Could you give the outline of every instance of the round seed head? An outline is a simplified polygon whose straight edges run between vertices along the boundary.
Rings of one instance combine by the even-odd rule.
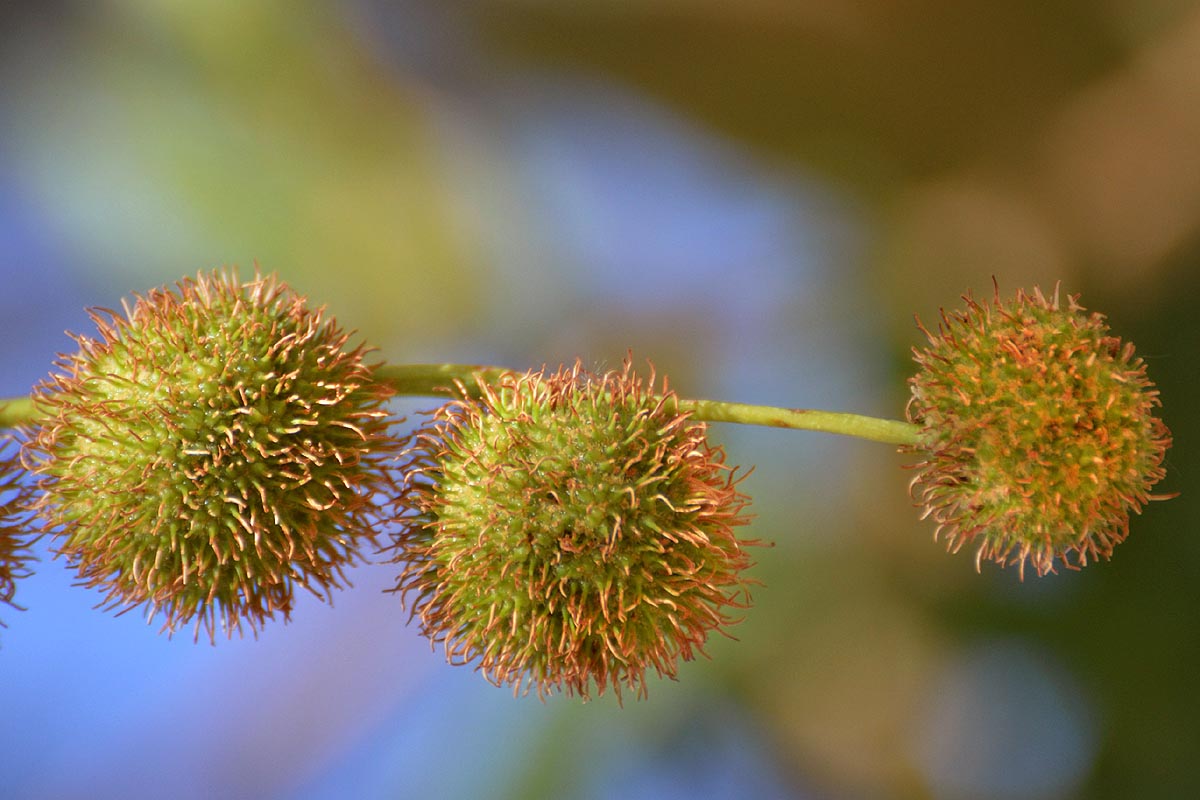
[[[473,662],[496,685],[512,684],[516,693],[535,687],[540,697],[558,690],[583,697],[628,688],[644,696],[647,669],[673,678],[679,658],[692,659],[710,633],[732,623],[726,611],[750,601],[741,574],[750,562],[733,529],[748,522],[742,511],[747,504],[720,449],[707,444],[705,427],[676,412],[675,396],[634,375],[628,362],[623,370],[595,374],[573,367],[505,377],[494,387],[479,384],[482,400],[462,399],[443,406],[415,440],[406,490],[413,515],[396,542],[396,560],[406,566],[397,584],[430,641],[443,643],[451,663]]]
[[[913,351],[920,371],[912,378],[908,418],[922,427],[919,445],[911,450],[922,455],[911,490],[953,552],[974,541],[977,564],[983,560],[1033,566],[1039,575],[1055,571],[1056,558],[1073,570],[1110,553],[1127,536],[1130,512],[1139,512],[1153,498],[1149,489],[1164,476],[1163,459],[1170,442],[1169,432],[1157,415],[1158,395],[1132,345],[1110,335],[1102,314],[1086,312],[1072,295],[1060,304],[1058,290],[1048,299],[1036,288],[1032,294],[1019,291],[1012,302],[978,302],[968,295],[964,312],[944,313],[937,334],[924,329],[930,345]]]
[[[23,470],[19,460],[20,440],[10,432],[0,432],[0,602],[19,608],[14,601],[16,581],[31,574],[28,564],[33,558],[28,549],[28,530],[30,519],[28,508],[31,499],[28,484],[22,480]]]
[[[123,313],[92,311],[99,337],[75,337],[80,349],[55,365],[61,370],[38,386],[34,396],[44,419],[33,443],[33,469],[39,477],[37,510],[85,584],[105,590],[105,607],[162,612],[168,632],[193,620],[214,639],[217,624],[229,636],[246,623],[253,632],[277,613],[288,618],[297,586],[326,598],[346,581],[343,572],[373,540],[379,509],[374,496],[389,487],[385,463],[394,450],[383,405],[391,391],[374,380],[363,349],[347,347],[349,336],[274,276],[244,282],[219,270],[135,297]]]

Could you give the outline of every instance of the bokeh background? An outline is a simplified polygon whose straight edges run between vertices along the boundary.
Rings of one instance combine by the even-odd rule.
[[[929,321],[964,293],[1061,284],[1137,344],[1161,390],[1175,440],[1163,489],[1183,496],[1148,508],[1111,562],[1039,580],[946,554],[911,507],[903,458],[887,446],[814,434],[714,427],[732,462],[758,466],[742,486],[755,497],[752,535],[775,544],[757,553],[755,605],[734,633],[638,703],[518,698],[430,651],[390,593],[394,567],[365,565],[332,607],[309,601],[257,638],[208,644],[157,636],[155,620],[105,615],[47,548],[0,632],[0,796],[16,798],[1061,798],[1200,798],[1200,549],[1197,472],[1200,263],[1200,4],[1186,0],[859,0],[604,0],[79,2],[0,3],[0,396],[24,395],[89,323],[83,310],[223,264],[278,272],[394,361],[463,361],[525,367],[574,359],[613,367],[630,347],[691,396],[901,416],[916,314]]]

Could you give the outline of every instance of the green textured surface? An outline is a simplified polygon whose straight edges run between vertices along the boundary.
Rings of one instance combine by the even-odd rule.
[[[298,585],[323,594],[340,585],[340,571],[371,538],[374,509],[367,497],[386,483],[379,460],[392,445],[380,442],[387,424],[380,407],[388,392],[375,385],[359,351],[346,348],[346,335],[305,307],[303,299],[270,277],[240,284],[233,278],[216,273],[180,283],[178,292],[156,289],[135,301],[127,318],[93,314],[101,333],[98,339],[79,338],[80,351],[60,364],[63,372],[44,384],[37,399],[48,417],[36,440],[41,513],[58,533],[59,546],[87,581],[108,591],[106,602],[115,608],[144,602],[164,611],[170,628],[195,620],[212,634],[215,622],[230,633],[247,621],[252,629],[277,613],[288,614]]]
[[[420,514],[400,542],[398,557],[411,561],[400,587],[413,596],[426,635],[444,643],[452,660],[475,661],[491,680],[548,693],[560,690],[583,696],[626,688],[644,694],[646,670],[673,676],[678,659],[692,659],[710,632],[727,624],[726,608],[743,604],[741,570],[749,564],[743,545],[734,535],[746,498],[737,492],[722,453],[705,443],[705,427],[688,421],[628,370],[595,376],[576,369],[507,377],[480,402],[466,400],[445,406],[434,420],[434,435],[418,439],[417,468],[423,478],[414,503]]]

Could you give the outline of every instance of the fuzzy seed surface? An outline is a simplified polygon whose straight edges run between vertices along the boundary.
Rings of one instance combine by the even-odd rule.
[[[28,564],[34,559],[28,549],[31,522],[28,509],[31,498],[28,483],[23,480],[23,470],[19,459],[20,451],[20,440],[11,432],[0,432],[0,603],[16,606],[14,600],[18,581],[32,573]]]
[[[372,498],[389,487],[384,462],[392,449],[383,405],[391,391],[374,381],[362,348],[347,347],[348,336],[276,277],[258,277],[246,283],[220,270],[136,297],[121,313],[93,310],[98,336],[76,338],[79,347],[37,391],[37,400],[47,419],[36,440],[41,513],[64,555],[87,584],[106,591],[105,606],[122,609],[141,605],[164,616],[167,631],[192,621],[212,638],[218,627],[230,635],[246,624],[252,631],[277,614],[288,617],[299,587],[324,597],[344,583],[343,568],[359,560],[361,548],[373,541],[378,508]]]
[[[913,352],[920,371],[912,378],[908,418],[923,427],[912,492],[954,552],[971,542],[978,559],[1032,566],[1040,576],[1055,571],[1056,562],[1072,569],[1111,555],[1113,547],[1128,536],[1130,513],[1139,513],[1152,496],[1149,491],[1164,475],[1162,464],[1171,436],[1157,414],[1159,397],[1132,345],[1111,335],[1102,315],[1085,311],[1072,296],[1063,303],[1038,291],[1018,293],[1012,301],[979,302],[968,296],[964,312],[944,313],[937,333],[925,330],[930,344]]]
[[[415,515],[397,542],[397,560],[407,565],[398,583],[428,638],[443,644],[452,663],[473,663],[494,683],[545,694],[561,691],[586,698],[611,688],[619,698],[624,688],[643,696],[647,671],[674,677],[679,659],[691,659],[711,632],[731,623],[728,611],[749,603],[742,572],[750,562],[733,529],[747,522],[743,509],[748,499],[736,490],[733,471],[724,464],[722,451],[707,444],[705,427],[674,411],[673,394],[658,394],[629,368],[595,375],[576,366],[509,377],[495,387],[482,386],[483,400],[466,399],[443,406],[414,445],[410,489]]]

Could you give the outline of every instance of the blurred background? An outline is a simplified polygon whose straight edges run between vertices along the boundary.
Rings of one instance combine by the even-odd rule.
[[[101,614],[47,548],[0,632],[0,796],[18,798],[1067,798],[1200,798],[1200,548],[1197,473],[1200,258],[1200,4],[1186,0],[859,0],[596,0],[79,2],[0,3],[0,396],[24,395],[89,323],[83,311],[221,264],[277,272],[394,361],[462,361],[528,367],[574,359],[614,367],[630,347],[687,396],[902,416],[916,327],[965,293],[1062,284],[1146,356],[1176,442],[1161,489],[1183,497],[1148,508],[1112,561],[1039,580],[946,554],[910,506],[904,458],[887,446],[807,433],[714,427],[732,463],[758,466],[742,487],[755,497],[752,536],[775,544],[757,551],[755,606],[733,633],[638,702],[518,699],[429,650],[391,594],[394,567],[365,565],[332,607],[308,601],[257,639],[208,644],[157,636],[158,621]]]

